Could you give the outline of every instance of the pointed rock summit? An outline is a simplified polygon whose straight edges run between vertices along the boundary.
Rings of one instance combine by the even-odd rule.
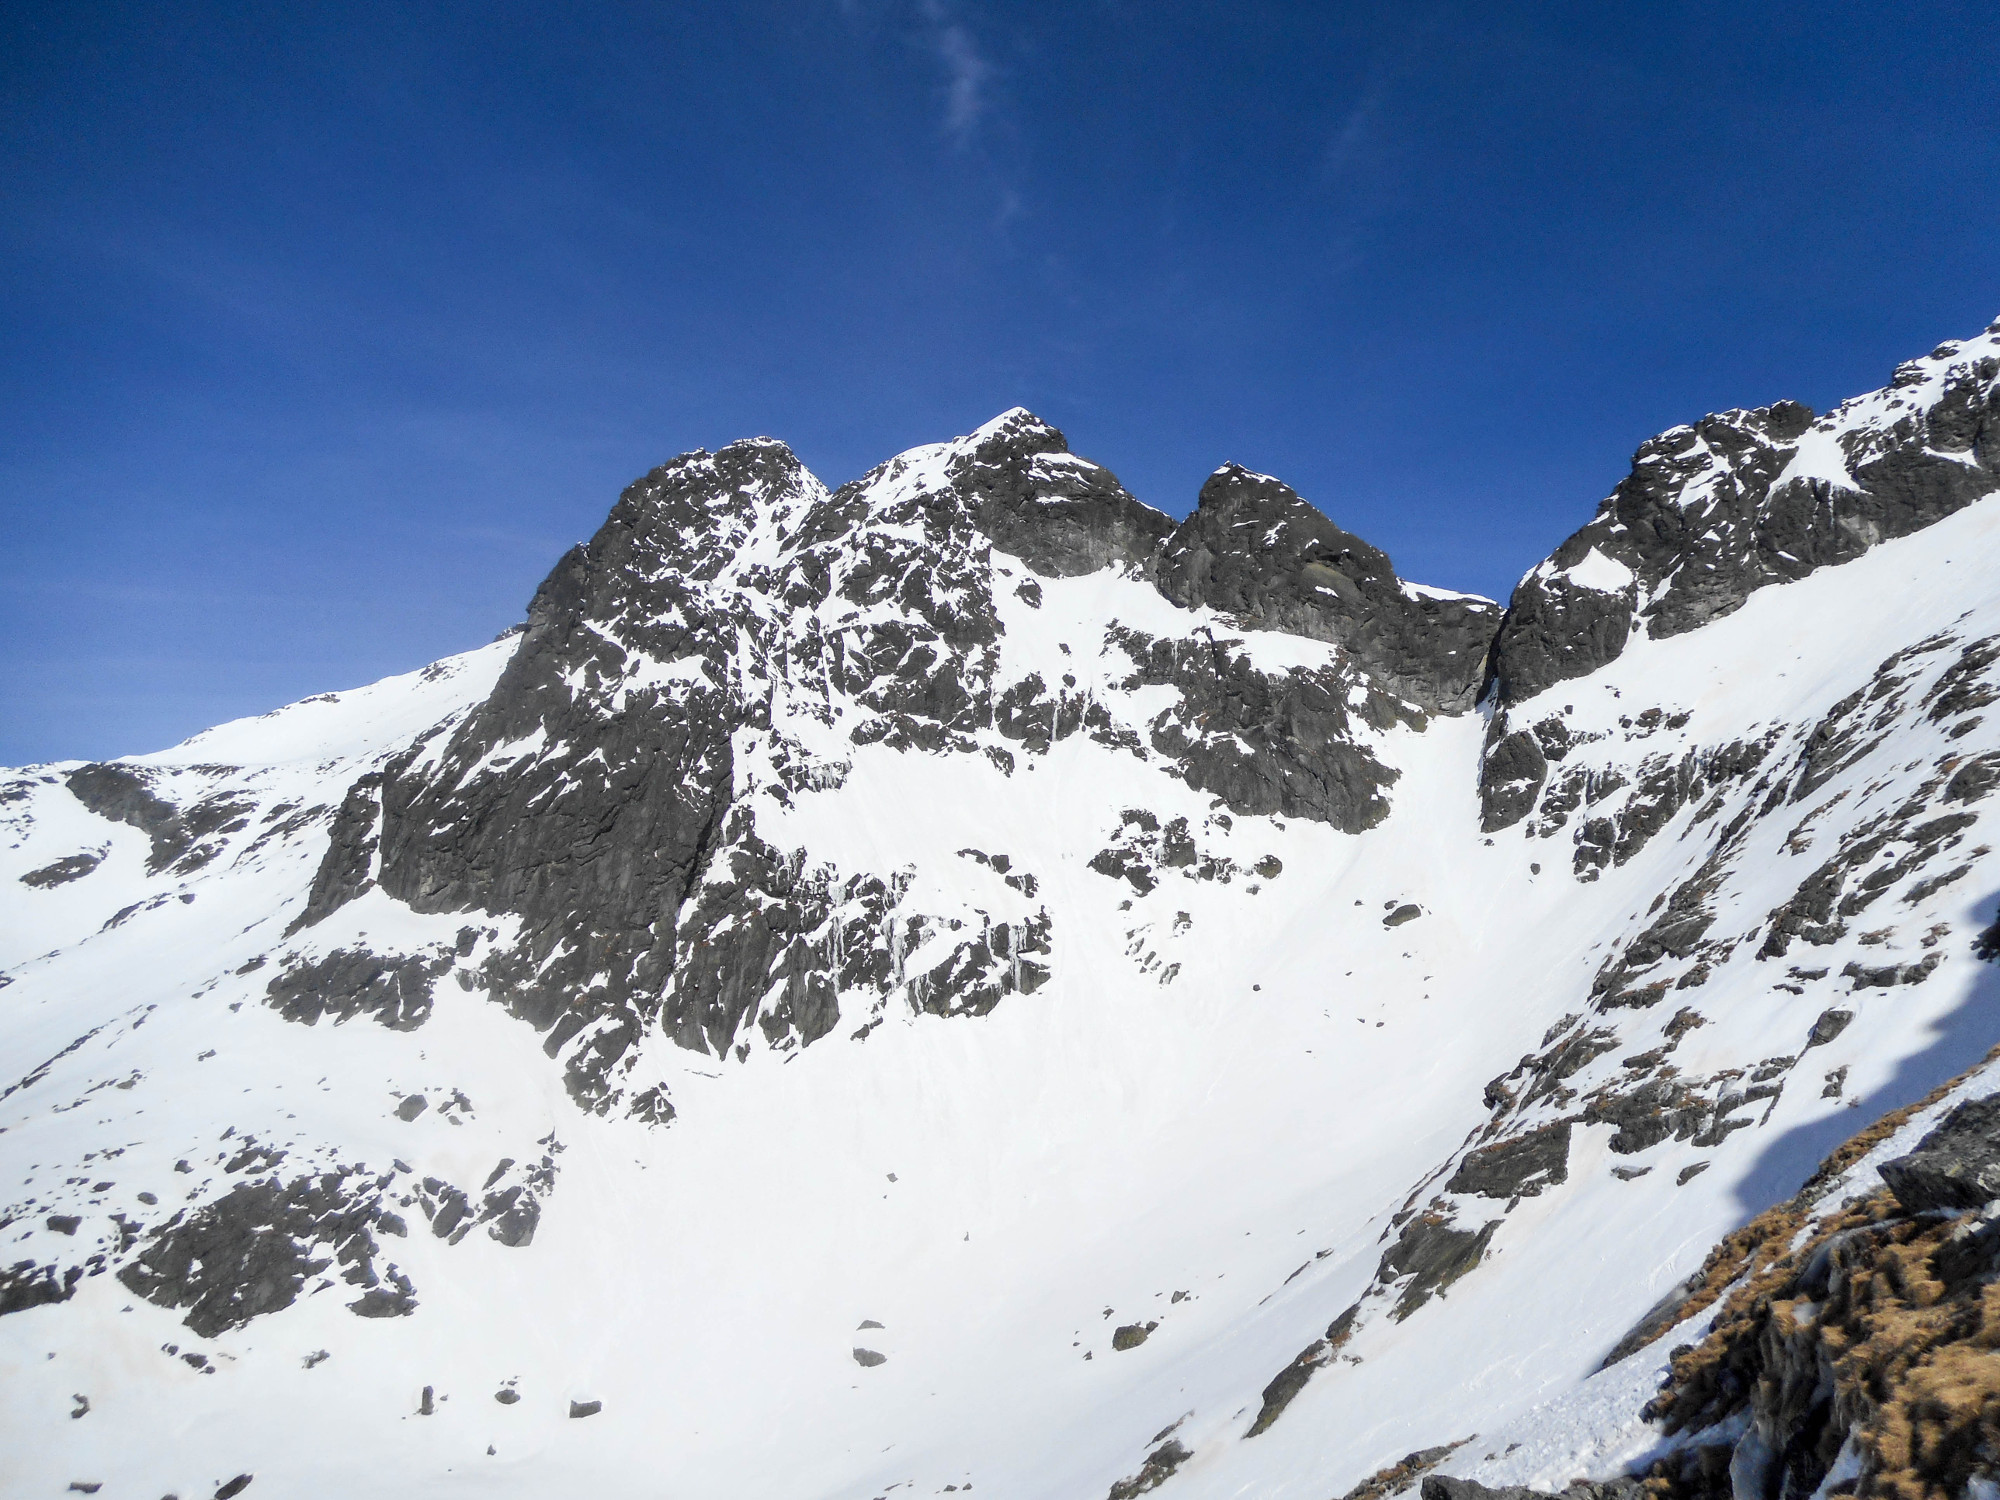
[[[1205,606],[1232,616],[1245,626],[1311,637],[1340,646],[1384,685],[1429,710],[1456,712],[1469,707],[1486,671],[1486,651],[1499,625],[1500,606],[1479,597],[1404,585],[1386,554],[1338,526],[1279,480],[1230,463],[1217,470],[1202,486],[1196,510],[1167,541],[1156,570],[1162,593],[1184,607]]]

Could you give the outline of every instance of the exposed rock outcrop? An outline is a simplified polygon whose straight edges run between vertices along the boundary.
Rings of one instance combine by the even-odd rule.
[[[1499,624],[1500,610],[1489,600],[1408,586],[1399,580],[1386,554],[1339,527],[1281,481],[1228,464],[1204,482],[1196,509],[1168,540],[1156,565],[1160,590],[1183,606],[1208,606],[1249,626],[1311,637],[1339,645],[1376,681],[1427,710],[1454,712],[1469,707],[1486,670],[1486,651]]]
[[[595,538],[566,555],[537,593],[512,658],[487,700],[350,787],[295,932],[308,932],[373,884],[418,912],[474,912],[515,919],[510,936],[481,953],[479,979],[541,1032],[580,1101],[668,1118],[672,1105],[621,1085],[637,1044],[652,1033],[719,1057],[755,1026],[770,1046],[808,1045],[834,1030],[846,1009],[865,1021],[894,995],[936,1014],[977,1014],[1047,978],[1053,939],[1046,911],[1011,920],[909,908],[893,874],[824,870],[763,838],[746,794],[763,785],[782,802],[841,781],[847,764],[826,751],[828,728],[850,745],[985,756],[1005,771],[1077,733],[1159,763],[1237,814],[1310,818],[1355,833],[1381,822],[1395,776],[1371,750],[1371,735],[1469,706],[1499,611],[1487,601],[1404,586],[1383,554],[1340,530],[1280,483],[1232,467],[1210,479],[1195,515],[1179,527],[1134,499],[1044,422],[1015,410],[957,443],[912,451],[829,494],[781,443],[759,439],[673,460],[629,487]],[[1117,702],[1033,675],[1007,680],[999,589],[1010,557],[1033,572],[1012,591],[1038,609],[1044,584],[1109,568],[1252,629],[1304,635],[1340,648],[1326,666],[1273,669],[1208,628],[1163,640],[1110,622],[1104,640],[1132,662],[1117,692],[1152,705],[1170,687],[1172,705],[1135,724]],[[406,1026],[422,1019],[429,973],[414,955],[371,959],[389,979],[336,953],[273,979],[272,1002],[297,1019],[367,1010]],[[166,830],[188,822],[115,767],[81,783],[107,810]],[[940,931],[963,935],[915,974],[902,959]]]
[[[1848,402],[1820,419],[1795,401],[1713,415],[1648,440],[1598,514],[1517,585],[1492,647],[1486,686],[1496,705],[1486,771],[1485,822],[1489,831],[1513,825],[1533,806],[1534,757],[1508,711],[1564,681],[1586,676],[1619,657],[1636,631],[1657,639],[1679,635],[1735,610],[1756,590],[1857,558],[1880,541],[1910,534],[2000,489],[2000,324],[1978,338],[1941,345],[1929,356],[1899,366],[1889,387]]]

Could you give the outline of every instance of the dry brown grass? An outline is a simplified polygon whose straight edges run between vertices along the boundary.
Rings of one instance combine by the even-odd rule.
[[[1661,1333],[1705,1311],[1746,1275],[1758,1279],[1786,1259],[1786,1249],[1817,1203],[1841,1175],[1920,1112],[1941,1100],[1975,1071],[2000,1058],[2000,1045],[1993,1047],[1978,1064],[1929,1092],[1922,1100],[1886,1114],[1830,1153],[1792,1199],[1772,1207],[1718,1243],[1703,1263],[1696,1288],[1676,1310],[1671,1322],[1662,1326]]]
[[[1412,1453],[1396,1463],[1379,1470],[1347,1493],[1341,1500],[1382,1500],[1427,1473],[1458,1448],[1472,1440],[1467,1437],[1445,1445]]]
[[[1814,1220],[1810,1211],[1844,1170],[1967,1076],[1961,1075],[1926,1098],[1877,1122],[1834,1152],[1793,1200],[1769,1210],[1717,1246],[1679,1318],[1724,1302],[1706,1339],[1675,1351],[1668,1385],[1648,1408],[1669,1433],[1702,1430],[1749,1407],[1761,1431],[1775,1435],[1781,1461],[1811,1487],[1851,1436],[1864,1460],[1861,1477],[1844,1491],[1864,1500],[1958,1500],[1972,1475],[2000,1470],[2000,1280],[2000,1235],[1970,1239],[1973,1219],[1908,1218],[1886,1188],[1853,1200]],[[1715,1478],[1684,1464],[1657,1470],[1664,1494],[1682,1497],[1714,1493]],[[1806,1287],[1800,1282],[1824,1247],[1827,1268]],[[1811,1231],[1794,1250],[1792,1242],[1808,1223]]]

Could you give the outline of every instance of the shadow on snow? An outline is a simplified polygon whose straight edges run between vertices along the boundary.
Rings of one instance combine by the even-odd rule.
[[[1932,1044],[1904,1059],[1893,1076],[1854,1108],[1838,1108],[1819,1120],[1792,1129],[1768,1144],[1735,1190],[1742,1222],[1796,1193],[1813,1171],[1833,1150],[1892,1111],[1915,1102],[1977,1063],[2000,1039],[2000,963],[1982,963],[1963,1001],[1935,1023]],[[2000,909],[2000,894],[1976,904],[1974,932],[1987,930]],[[1898,990],[1883,991],[1876,1004],[1895,1004]]]

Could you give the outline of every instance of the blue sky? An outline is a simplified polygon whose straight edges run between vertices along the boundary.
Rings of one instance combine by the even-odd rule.
[[[1152,505],[1184,514],[1208,471],[1227,459],[1279,474],[1422,581],[1498,594],[1592,512],[1646,435],[1709,410],[1795,397],[1819,408],[1883,381],[1894,363],[2000,316],[2000,19],[1991,5],[1516,5],[747,0],[734,4],[3,4],[0,43],[0,764],[146,751],[220,720],[409,668],[485,641],[514,619],[560,550],[593,530],[625,481],[674,453],[758,433],[783,437],[830,484],[1020,403],[1048,418]]]

